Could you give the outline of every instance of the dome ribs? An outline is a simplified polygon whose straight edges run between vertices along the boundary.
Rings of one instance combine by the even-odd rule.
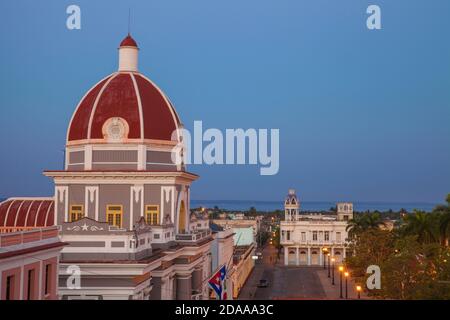
[[[176,129],[178,124],[175,122],[173,112],[171,105],[167,103],[165,98],[161,92],[150,82],[141,75],[136,74],[135,77],[138,87],[142,103],[144,123],[144,135],[146,139],[171,140],[172,132]]]
[[[128,138],[133,139],[140,139],[140,120],[138,107],[138,103],[133,82],[129,73],[120,73],[107,84],[98,100],[96,109],[92,121],[90,139],[103,139],[102,127],[109,118],[116,117],[120,117],[126,120],[130,129]]]
[[[69,128],[68,141],[78,140],[82,140],[87,139],[88,131],[89,120],[96,98],[99,93],[101,89],[111,76],[110,76],[105,79],[101,81],[90,90],[87,94],[81,101],[78,107],[75,112]]]

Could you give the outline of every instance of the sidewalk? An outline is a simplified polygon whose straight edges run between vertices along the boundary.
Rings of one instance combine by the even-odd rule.
[[[340,284],[339,271],[335,269],[335,285],[332,285],[332,279],[328,277],[328,269],[321,269],[316,272],[320,280],[323,289],[326,295],[327,299],[336,300],[340,300]],[[348,282],[348,299],[357,299],[357,294],[355,281],[349,277]],[[345,300],[345,279],[344,275],[342,280],[343,296]],[[361,299],[371,299],[362,290],[361,295]]]

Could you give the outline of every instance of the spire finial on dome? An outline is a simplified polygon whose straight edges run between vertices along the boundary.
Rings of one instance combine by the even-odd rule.
[[[128,36],[130,36],[130,34],[131,26],[130,28],[131,22],[131,8],[129,8],[128,23]]]
[[[139,50],[136,42],[129,33],[123,40],[120,44],[119,51],[119,71],[138,71],[138,52]]]

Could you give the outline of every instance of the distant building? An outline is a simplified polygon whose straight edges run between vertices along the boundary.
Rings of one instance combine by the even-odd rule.
[[[386,219],[387,220],[383,220],[383,224],[382,224],[378,227],[382,230],[392,231],[395,227],[396,222],[397,222],[396,220]]]
[[[228,232],[233,235],[233,242],[234,248],[231,266],[228,267],[228,277],[231,279],[232,285],[231,289],[234,300],[238,297],[239,293],[254,267],[255,263],[253,256],[255,255],[256,241],[256,235],[258,231],[258,225],[256,220],[228,220],[218,219],[212,221],[214,225],[221,227],[223,230]],[[229,285],[226,289],[230,289]]]
[[[328,215],[316,214],[300,213],[300,201],[297,197],[295,190],[290,189],[284,203],[285,211],[285,220],[280,222],[281,244],[284,249],[284,265],[322,265],[325,258],[325,255],[329,253],[339,263],[345,259],[348,234],[346,230],[347,225],[347,221],[353,218],[353,207],[352,203],[337,203],[337,213]]]
[[[219,219],[226,219],[228,217],[227,213],[221,213],[218,215]]]
[[[242,220],[245,219],[245,215],[242,213],[236,213],[234,217],[234,219],[238,220]]]
[[[246,282],[252,271],[255,265],[255,260],[252,258],[255,254],[255,244],[250,244],[252,245],[236,246],[233,258],[233,267],[234,271],[231,276],[232,281],[233,285],[233,298],[237,299],[242,288]]]
[[[54,300],[58,298],[58,282],[59,254],[64,244],[59,240],[57,227],[19,227],[0,227],[0,300]],[[17,217],[16,212],[10,212],[12,216]]]
[[[234,246],[233,235],[233,229],[225,229],[215,224],[211,224],[211,228],[214,241],[211,244],[211,267],[213,274],[216,272],[224,265],[226,266],[227,274],[226,282],[227,294],[228,299],[233,299],[233,289],[232,276],[235,271],[233,263]],[[215,293],[211,292],[210,296],[214,299],[216,297]]]
[[[258,232],[259,224],[258,226],[258,221],[254,220],[243,219],[239,220],[227,220],[217,219],[212,222],[226,229],[232,228],[234,233],[235,245],[238,246],[248,245],[252,244],[256,244],[256,236]]]

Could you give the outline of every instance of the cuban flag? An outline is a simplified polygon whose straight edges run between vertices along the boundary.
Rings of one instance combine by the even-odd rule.
[[[208,282],[210,286],[215,292],[216,293],[219,300],[226,300],[227,298],[226,287],[225,283],[226,275],[226,266],[224,265],[210,278]]]

